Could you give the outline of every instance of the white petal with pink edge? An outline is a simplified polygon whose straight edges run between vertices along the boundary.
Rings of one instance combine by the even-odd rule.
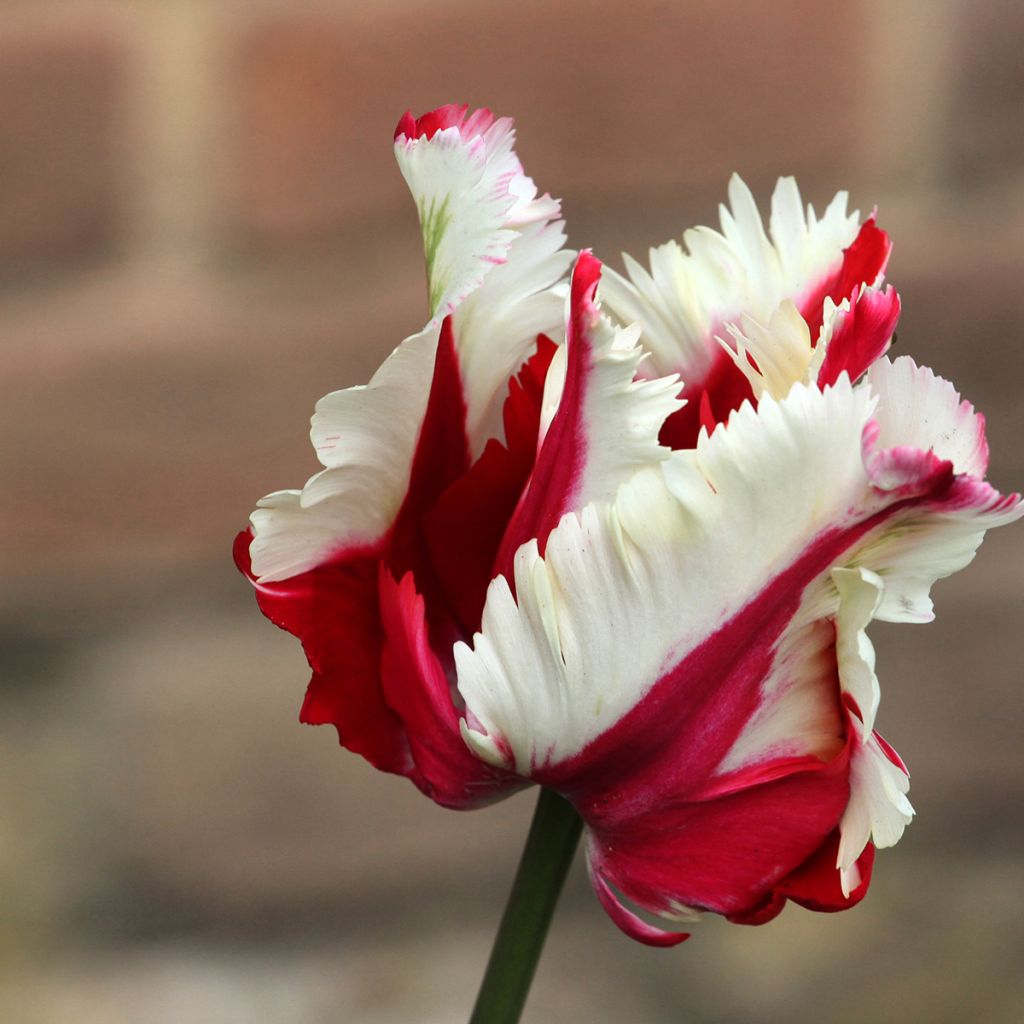
[[[769,228],[767,234],[750,190],[736,174],[729,183],[730,207],[720,207],[721,231],[700,227],[684,233],[685,248],[674,241],[650,250],[650,271],[626,255],[626,277],[609,270],[600,292],[607,311],[619,322],[643,324],[643,345],[653,353],[655,373],[680,371],[684,378],[698,378],[709,368],[715,352],[713,336],[744,313],[762,324],[768,324],[784,298],[798,301],[840,266],[845,249],[858,234],[859,213],[847,213],[847,194],[838,192],[819,220],[810,204],[805,211],[793,178],[780,178],[772,196]]]
[[[954,499],[940,507],[911,510],[901,518],[900,529],[883,532],[864,546],[861,564],[879,566],[885,585],[875,618],[893,622],[929,622],[935,617],[930,592],[933,584],[970,564],[986,530],[1021,518],[1021,506],[1017,495],[1002,496],[980,479],[987,465],[988,448],[984,430],[984,418],[959,396],[951,384],[924,367],[919,367],[907,356],[891,362],[884,358],[873,366],[860,388],[871,391],[878,400],[875,416],[865,432],[865,460],[875,486],[899,490],[906,475],[900,463],[928,466],[921,453],[929,453],[931,462],[950,462],[957,477]]]
[[[511,118],[473,117],[423,135],[397,134],[394,148],[399,167],[414,197],[422,230],[427,269],[431,316],[438,320],[454,310],[466,295],[480,285],[491,267],[504,262],[516,234],[511,224],[516,208],[529,207],[531,187],[513,150],[514,136]]]
[[[478,455],[490,437],[501,437],[501,409],[508,380],[529,355],[539,333],[547,334],[557,341],[562,336],[564,288],[559,287],[574,254],[563,250],[565,235],[559,202],[546,194],[540,197],[513,149],[515,135],[510,118],[495,118],[486,110],[467,115],[463,108],[445,108],[452,123],[429,134],[398,134],[395,141],[396,158],[416,202],[423,233],[432,319],[454,314],[454,328],[467,404],[467,428],[473,454]]]
[[[868,374],[868,383],[880,401],[876,418],[879,425],[878,446],[884,448],[902,445],[933,451],[940,458],[952,461],[956,473],[982,478],[987,470],[988,456],[984,419],[969,402],[963,401],[953,385],[926,367],[919,366],[907,355],[892,361],[885,358],[874,364]]]

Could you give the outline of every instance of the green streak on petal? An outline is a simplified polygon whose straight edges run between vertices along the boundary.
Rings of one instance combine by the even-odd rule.
[[[451,196],[446,194],[443,200],[431,199],[428,206],[423,200],[418,203],[418,212],[422,230],[429,289],[429,303],[432,316],[436,314],[438,306],[447,286],[445,280],[435,278],[435,263],[440,244],[451,222],[451,214],[449,206]]]

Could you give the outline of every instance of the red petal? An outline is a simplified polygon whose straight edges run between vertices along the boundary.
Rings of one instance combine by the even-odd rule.
[[[557,346],[543,335],[538,337],[536,351],[511,380],[503,412],[506,444],[491,439],[469,473],[451,485],[427,514],[425,524],[426,535],[441,587],[467,635],[478,629],[488,584],[492,578],[499,545],[529,477],[535,459],[545,376]]]
[[[895,290],[890,287],[882,291],[866,290],[853,301],[849,311],[842,313],[831,338],[817,380],[818,385],[823,388],[836,382],[843,371],[847,372],[851,381],[856,381],[889,347],[900,313],[900,300]]]
[[[718,423],[727,421],[730,413],[748,400],[757,405],[749,381],[725,352],[718,349],[708,373],[702,381],[685,381],[681,395],[688,404],[667,418],[658,437],[661,443],[675,450],[695,448],[701,427],[712,433]]]
[[[888,234],[877,227],[875,220],[872,216],[862,226],[856,238],[844,252],[842,264],[834,274],[824,280],[798,303],[798,308],[808,325],[812,342],[816,342],[822,326],[824,299],[829,296],[838,306],[844,299],[853,299],[863,284],[874,285],[887,264],[892,247]]]
[[[400,717],[385,703],[380,674],[383,631],[378,608],[377,581],[380,551],[353,551],[291,579],[261,584],[252,577],[249,555],[250,531],[238,535],[233,551],[238,568],[253,582],[261,611],[273,622],[300,639],[313,673],[299,719],[305,723],[335,725],[342,745],[366,758],[371,764],[384,771],[407,774],[414,768]]]
[[[567,325],[567,360],[566,377],[558,408],[549,426],[537,456],[527,489],[514,514],[503,539],[495,565],[495,575],[503,574],[511,581],[513,558],[519,547],[528,540],[537,539],[542,554],[548,535],[564,514],[572,508],[574,494],[579,484],[587,453],[587,438],[583,423],[583,406],[587,380],[592,364],[592,323],[598,314],[594,300],[603,265],[588,251],[579,253],[572,275],[569,319]]]
[[[494,116],[486,107],[477,110],[467,117],[468,105],[447,104],[427,113],[418,118],[414,118],[411,111],[407,111],[400,120],[395,130],[394,138],[404,135],[409,139],[422,138],[431,139],[438,131],[451,127],[459,127],[462,136],[470,136],[482,133],[494,122]]]
[[[611,829],[591,827],[595,868],[629,898],[654,911],[672,913],[671,901],[732,916],[764,914],[777,884],[819,848],[835,827],[849,799],[848,756],[845,752],[828,765],[822,763],[768,783],[708,801],[661,803]]]
[[[433,562],[425,532],[427,514],[439,497],[452,483],[465,475],[470,463],[469,446],[466,434],[466,408],[451,321],[447,316],[441,327],[430,394],[411,469],[408,491],[390,534],[384,559],[396,578],[413,571],[427,601],[428,617],[436,649],[450,650],[451,643],[460,635],[455,625]]]
[[[838,912],[849,908],[861,901],[866,894],[870,885],[876,847],[869,843],[856,861],[861,877],[860,884],[847,896],[843,895],[840,883],[840,875],[836,865],[840,836],[837,828],[818,851],[780,883],[776,890],[782,896],[808,909],[821,912]]]
[[[589,873],[593,888],[601,904],[617,926],[629,937],[650,946],[664,948],[673,947],[690,938],[690,933],[669,931],[652,925],[646,922],[622,903],[599,872],[590,868]]]
[[[425,793],[441,805],[463,809],[489,803],[525,784],[517,777],[488,765],[473,756],[461,737],[458,713],[452,700],[452,690],[440,661],[431,649],[426,628],[423,598],[417,594],[412,574],[408,574],[397,584],[385,570],[380,578],[381,610],[386,637],[382,663],[383,689],[389,703],[404,721],[417,771],[412,778]]]

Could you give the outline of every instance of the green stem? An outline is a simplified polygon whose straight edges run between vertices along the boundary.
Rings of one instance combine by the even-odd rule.
[[[552,791],[542,788],[525,846],[469,1024],[516,1024],[520,1018],[553,914],[581,834],[582,821],[569,803]]]

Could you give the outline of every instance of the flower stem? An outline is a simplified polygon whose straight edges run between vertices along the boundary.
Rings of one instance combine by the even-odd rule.
[[[572,806],[555,792],[542,788],[518,869],[496,937],[469,1024],[516,1024],[520,1018],[553,914],[581,834],[582,822]]]

